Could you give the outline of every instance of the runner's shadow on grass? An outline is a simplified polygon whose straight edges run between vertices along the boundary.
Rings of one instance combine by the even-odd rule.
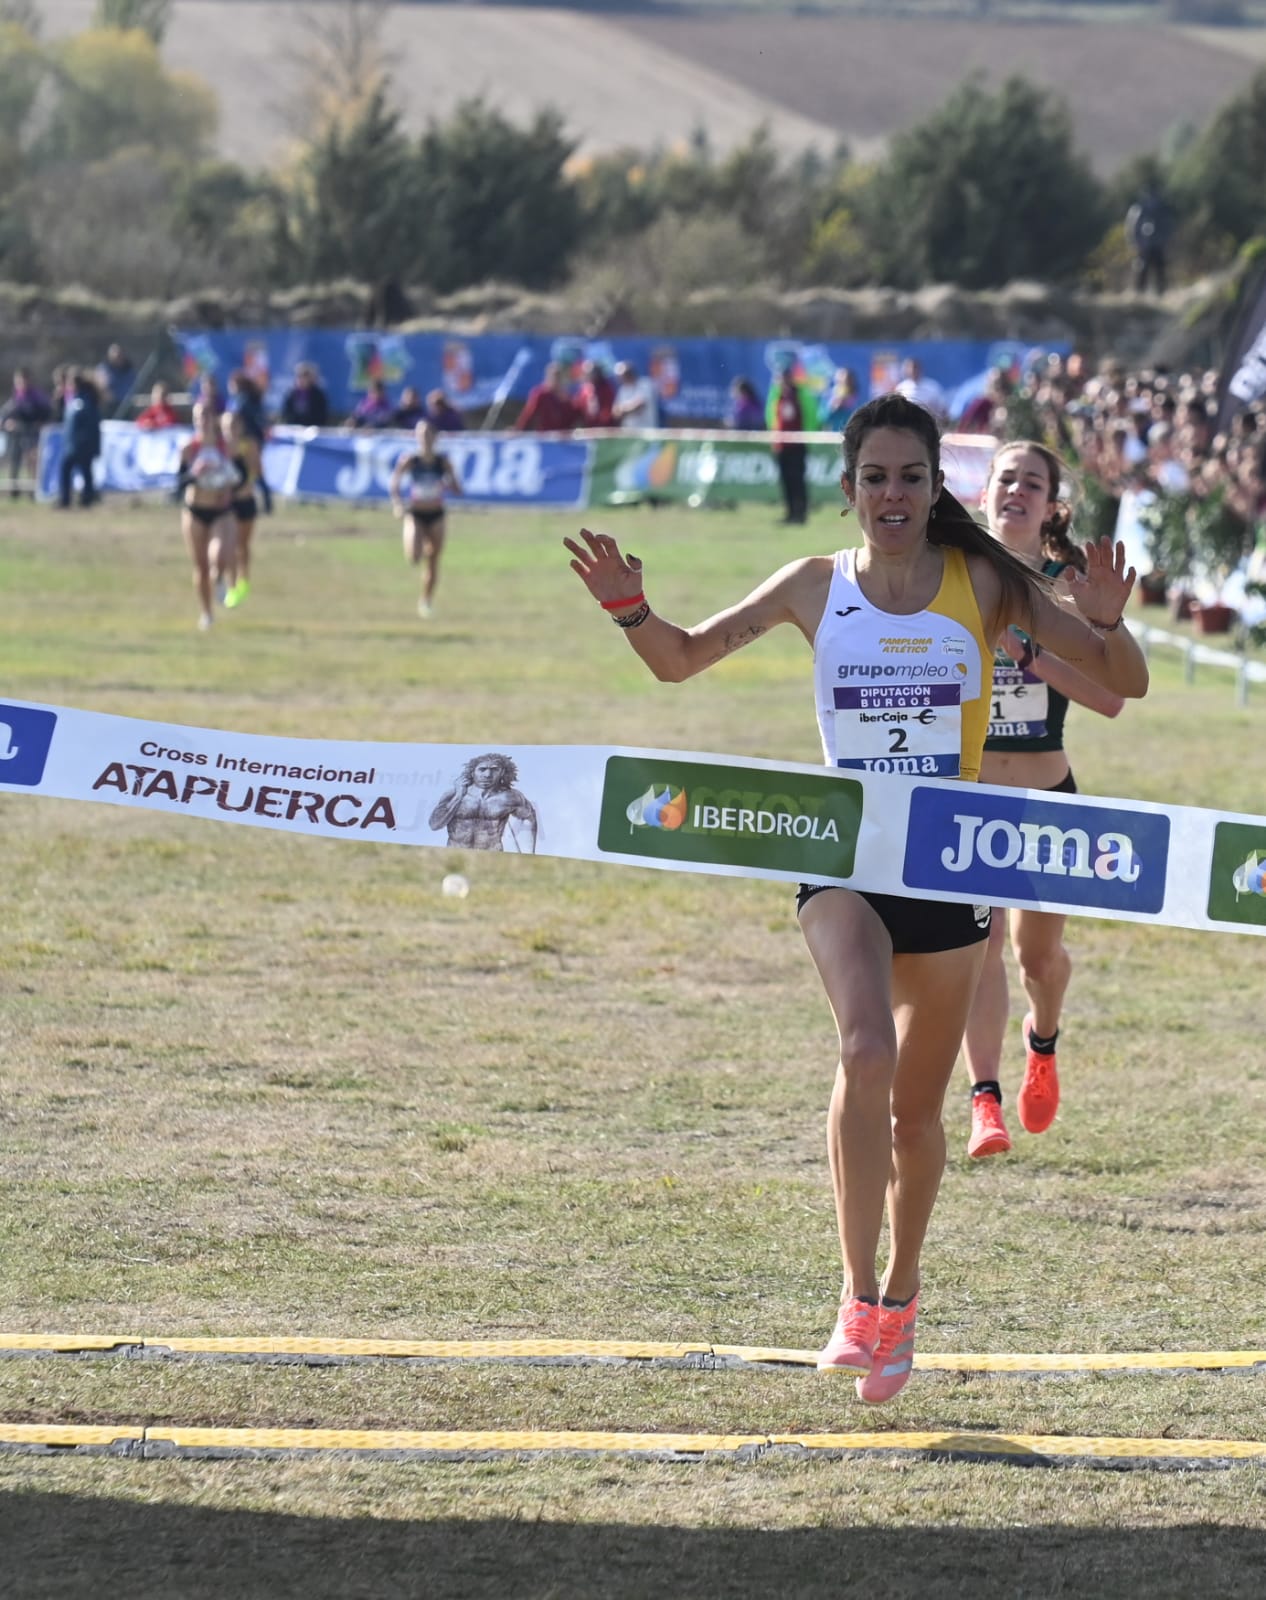
[[[109,1595],[186,1600],[284,1600],[288,1597],[387,1600],[426,1596],[428,1600],[559,1600],[565,1597],[754,1596],[822,1600],[870,1593],[930,1600],[1030,1595],[1139,1597],[1260,1596],[1266,1588],[1266,1530],[1215,1523],[1118,1529],[1051,1524],[1022,1527],[931,1526],[906,1519],[888,1528],[700,1528],[487,1518],[419,1520],[295,1516],[45,1493],[0,1493],[0,1594],[30,1600],[96,1600]],[[989,1497],[990,1489],[960,1465],[945,1470],[964,1475],[943,1487],[964,1518]],[[382,1463],[383,1495],[426,1494],[425,1471]],[[684,1506],[694,1498],[694,1465],[676,1482]],[[823,1463],[821,1472],[853,1474],[855,1463]],[[169,1465],[156,1470],[151,1492],[161,1495]],[[357,1499],[367,1494],[363,1467],[357,1468]],[[219,1492],[234,1493],[230,1464]],[[718,1489],[700,1477],[698,1491]]]

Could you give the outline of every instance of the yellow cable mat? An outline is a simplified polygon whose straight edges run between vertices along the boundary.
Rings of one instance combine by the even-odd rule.
[[[175,1456],[285,1455],[294,1452],[331,1452],[456,1457],[565,1453],[690,1457],[743,1454],[750,1457],[798,1451],[838,1455],[911,1455],[1030,1464],[1116,1461],[1141,1466],[1181,1463],[1222,1464],[1266,1461],[1266,1443],[1254,1441],[1013,1435],[966,1431],[814,1434],[748,1434],[626,1433],[571,1431],[368,1431],[326,1429],[0,1425],[0,1449],[100,1450],[152,1459]]]
[[[721,1345],[703,1341],[672,1343],[560,1339],[392,1340],[254,1336],[224,1337],[162,1337],[79,1334],[0,1334],[0,1354],[122,1354],[158,1357],[165,1355],[238,1358],[307,1357],[319,1360],[564,1361],[653,1361],[814,1367],[818,1352],[774,1347]],[[1132,1371],[1148,1372],[1251,1369],[1266,1366],[1266,1351],[1165,1351],[1105,1353],[916,1353],[914,1370],[1024,1374]]]

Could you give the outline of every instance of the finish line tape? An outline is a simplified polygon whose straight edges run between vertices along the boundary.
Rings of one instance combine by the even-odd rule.
[[[138,1336],[0,1333],[0,1357],[98,1356],[153,1360],[186,1359],[331,1364],[361,1362],[511,1362],[553,1364],[671,1364],[696,1367],[787,1367],[814,1371],[818,1352],[770,1347],[729,1346],[704,1342],[664,1343],[629,1341],[542,1340],[418,1341],[247,1336],[146,1338]],[[1251,1371],[1266,1368],[1266,1351],[1216,1352],[1179,1351],[1175,1352],[954,1354],[920,1353],[913,1358],[915,1371],[1023,1375],[1129,1372],[1172,1373]]]
[[[994,787],[921,776],[928,758],[898,753],[917,744],[907,678],[950,673],[953,665],[919,660],[891,664],[880,681],[842,688],[891,743],[892,756],[870,757],[871,769],[834,769],[683,752],[554,745],[420,745],[298,739],[191,728],[31,703],[0,701],[0,792],[92,801],[311,835],[476,851],[505,851],[735,877],[817,882],[934,900],[1008,906],[1211,931],[1266,934],[1266,818],[1185,807]]]
[[[196,1458],[205,1459],[272,1458],[332,1452],[390,1459],[421,1458],[463,1460],[554,1454],[617,1455],[677,1461],[722,1457],[745,1461],[794,1457],[902,1457],[1039,1466],[1075,1465],[1123,1468],[1208,1468],[1266,1461],[1266,1443],[1254,1441],[1010,1435],[971,1431],[810,1434],[749,1434],[619,1433],[577,1431],[368,1431],[325,1429],[29,1425],[0,1423],[0,1450],[42,1454],[87,1453],[145,1459]]]

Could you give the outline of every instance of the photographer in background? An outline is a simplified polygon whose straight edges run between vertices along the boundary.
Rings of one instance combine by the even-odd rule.
[[[1134,254],[1134,285],[1137,292],[1145,293],[1150,280],[1154,282],[1156,294],[1164,294],[1166,287],[1167,253],[1174,226],[1173,212],[1155,179],[1148,179],[1127,212],[1125,223],[1126,240]]]

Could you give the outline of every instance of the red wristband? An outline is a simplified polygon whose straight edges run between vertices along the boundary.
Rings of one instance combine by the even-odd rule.
[[[642,591],[633,596],[611,601],[601,601],[600,605],[603,610],[608,612],[636,605],[644,602],[645,596]]]

